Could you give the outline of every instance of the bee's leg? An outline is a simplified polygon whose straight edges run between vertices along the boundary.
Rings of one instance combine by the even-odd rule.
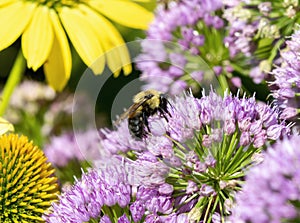
[[[161,109],[171,117],[172,117],[168,109],[168,104],[172,109],[173,107],[174,106],[170,103],[171,102],[164,97],[161,97],[161,101],[160,108]]]
[[[166,108],[164,108],[165,113],[167,113],[171,118],[172,116],[168,109]]]
[[[150,130],[148,121],[146,113],[144,111],[143,115],[143,119],[145,126],[146,126],[149,133],[152,132]]]
[[[159,108],[160,113],[164,114],[162,113],[167,113],[171,118],[172,116],[167,107],[167,103],[168,104],[172,107],[171,103],[168,101],[167,101],[162,105],[164,106],[159,107]]]
[[[159,110],[160,115],[164,117],[167,122],[168,122],[168,118],[166,117],[165,113],[168,113],[169,115],[170,116],[171,116],[167,110],[166,112],[165,110],[166,109],[163,109],[159,108],[158,110]]]

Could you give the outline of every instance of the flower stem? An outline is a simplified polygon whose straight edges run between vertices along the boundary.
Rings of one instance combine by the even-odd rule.
[[[14,64],[11,70],[7,81],[4,87],[3,92],[1,97],[2,101],[0,101],[0,116],[3,116],[7,107],[9,103],[10,98],[15,88],[19,83],[21,79],[21,77],[25,70],[26,66],[26,62],[21,50],[20,50],[17,56]]]
[[[217,89],[221,91],[219,92],[221,95],[224,94],[225,91],[229,89],[229,88],[225,75],[221,74],[223,75],[219,75],[218,78],[219,84],[220,82],[221,89]]]
[[[213,197],[210,197],[209,202],[207,206],[207,207],[204,218],[203,222],[206,222],[207,217],[208,219],[209,211],[213,201]]]

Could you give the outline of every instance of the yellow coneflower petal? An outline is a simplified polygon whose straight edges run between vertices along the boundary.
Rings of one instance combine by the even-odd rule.
[[[100,40],[103,47],[104,48],[108,66],[114,74],[114,76],[118,76],[119,72],[123,67],[125,75],[131,73],[131,65],[130,56],[127,48],[120,34],[111,23],[102,16],[86,6],[82,5],[81,4],[80,9],[84,12],[91,24],[94,28],[97,35]],[[101,29],[98,28],[101,27]]]
[[[118,40],[116,42],[116,39],[112,34],[111,28],[107,26],[108,21],[107,21],[100,15],[88,7],[81,5],[80,8],[82,11],[88,18],[95,31],[97,36],[101,42],[101,44],[105,51],[105,56],[107,60],[107,64],[110,69],[114,74],[117,77],[119,73],[123,66],[121,57],[122,57],[116,47],[121,43],[124,44],[122,37]],[[115,32],[119,35],[120,35],[117,31]],[[128,54],[129,53],[125,51],[125,53],[127,53]],[[113,25],[112,28],[114,29]]]
[[[102,41],[104,45],[105,43],[108,51],[114,53],[118,54],[120,57],[124,73],[126,75],[130,74],[132,70],[130,54],[129,55],[128,49],[125,43],[124,42],[122,37],[116,28],[107,20],[103,17],[101,15],[102,19],[102,27],[106,27],[104,28],[106,29],[108,34],[105,38],[111,38],[115,44],[111,45],[110,45],[109,41],[104,41],[105,39]],[[105,36],[101,36],[102,40]],[[110,59],[113,60],[113,58]]]
[[[89,5],[90,5],[104,15],[120,24],[130,27],[140,29],[147,29],[149,24],[153,19],[153,14],[137,4],[134,3],[129,1],[119,0],[100,1],[96,0],[93,0],[89,1]]]
[[[105,49],[108,51],[107,54],[107,62],[109,67],[110,65],[110,69],[114,70],[114,62],[116,55],[120,58],[122,67],[125,75],[127,75],[131,73],[132,69],[130,56],[128,50],[128,49],[121,36],[119,33],[111,23],[103,17],[101,15],[102,19],[102,27],[106,27],[104,28],[107,29],[107,36],[101,36],[103,45],[105,45]],[[107,41],[110,37],[114,43],[112,45],[109,40]],[[117,77],[117,73],[114,73],[114,76]],[[115,65],[119,67],[119,64]]]
[[[0,28],[1,26],[0,33],[0,51],[6,48],[16,41],[19,36],[20,36],[29,22],[32,16],[33,10],[35,9],[36,5],[36,4],[24,2],[22,1],[17,1],[4,7],[0,9]]]
[[[87,66],[91,66],[97,59],[97,66],[93,66],[92,68],[95,73],[100,73],[103,71],[105,64],[105,60],[104,56],[100,57],[104,52],[97,36],[90,22],[87,18],[87,16],[77,9],[70,8],[66,7],[63,7],[59,14],[64,27],[74,47],[84,62]],[[102,27],[98,27],[99,29]]]
[[[27,60],[27,64],[29,68],[31,68],[35,71],[41,66],[43,65],[47,58],[49,54],[52,47],[53,39],[53,31],[49,13],[49,8],[45,6],[40,6],[35,9],[33,17],[29,25],[25,30],[22,36],[22,49],[24,56]]]
[[[9,131],[14,131],[14,127],[11,123],[4,119],[5,118],[0,117],[0,135],[1,135]]]
[[[0,3],[0,7],[2,7],[8,4],[10,4],[17,1],[18,0],[1,0]]]
[[[62,26],[61,25],[58,17],[55,11],[51,9],[50,16],[52,23],[54,31],[54,39],[52,49],[46,62],[44,65],[44,69],[47,80],[50,86],[52,86],[56,90],[61,91],[65,86],[70,77],[72,65],[72,60],[68,41]]]

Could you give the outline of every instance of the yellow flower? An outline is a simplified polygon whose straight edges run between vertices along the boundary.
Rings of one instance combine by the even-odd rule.
[[[42,216],[48,209],[53,201],[56,201],[58,197],[58,188],[57,179],[54,175],[54,168],[48,163],[43,151],[28,141],[27,137],[14,134],[0,136],[0,194],[0,222],[43,222]]]
[[[21,36],[22,50],[24,56],[27,61],[27,66],[35,71],[44,64],[44,70],[48,83],[57,90],[62,90],[67,82],[70,76],[72,64],[68,38],[86,65],[91,67],[93,71],[97,74],[102,72],[106,63],[117,77],[122,67],[126,75],[131,72],[130,58],[128,50],[119,32],[107,18],[108,18],[122,25],[139,29],[146,29],[153,17],[152,13],[130,0],[0,0],[0,51],[8,47]],[[98,57],[105,54],[105,57]],[[97,59],[97,63],[92,65]]]

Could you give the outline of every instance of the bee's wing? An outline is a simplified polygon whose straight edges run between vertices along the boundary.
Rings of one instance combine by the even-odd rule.
[[[112,123],[116,126],[117,126],[125,119],[128,117],[130,110],[131,107],[125,111],[120,117],[117,117],[119,118]]]
[[[132,117],[135,113],[137,109],[141,106],[148,100],[150,99],[148,98],[144,98],[144,99],[137,103],[135,103],[128,108],[114,123],[115,126],[116,124],[116,126],[120,124],[123,120],[129,117]]]

